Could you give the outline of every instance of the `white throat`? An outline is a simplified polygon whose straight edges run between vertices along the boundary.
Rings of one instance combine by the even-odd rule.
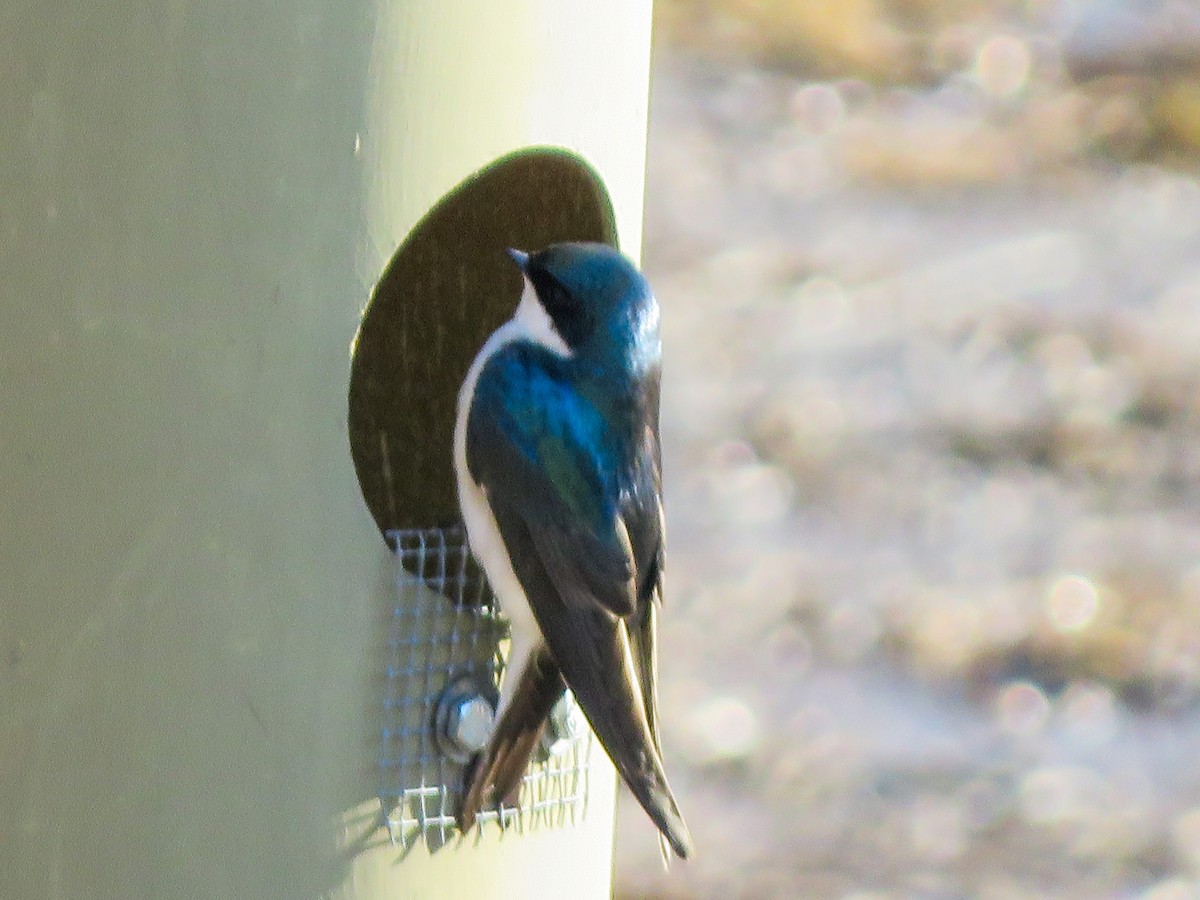
[[[561,356],[571,357],[572,351],[555,328],[549,315],[537,297],[535,289],[528,277],[523,276],[523,289],[520,301],[510,323],[517,327],[513,330],[521,337],[528,339]]]

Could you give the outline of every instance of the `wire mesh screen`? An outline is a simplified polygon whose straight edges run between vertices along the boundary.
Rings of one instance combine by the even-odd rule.
[[[406,848],[422,838],[433,851],[459,832],[454,817],[462,798],[464,767],[442,752],[434,734],[437,702],[447,686],[467,676],[493,692],[504,669],[507,627],[498,614],[492,594],[469,557],[463,529],[457,528],[392,531],[388,535],[395,550],[395,596],[389,629],[379,767],[381,800],[391,841]],[[574,823],[586,810],[592,735],[586,728],[583,737],[561,753],[540,755],[523,780],[516,808],[500,804],[479,814],[481,827],[555,827]]]

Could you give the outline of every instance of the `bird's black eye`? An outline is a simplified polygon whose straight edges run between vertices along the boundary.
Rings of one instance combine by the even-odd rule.
[[[529,273],[540,302],[550,317],[556,330],[570,348],[577,346],[587,338],[594,326],[594,313],[590,308],[550,274],[542,270],[534,270]]]

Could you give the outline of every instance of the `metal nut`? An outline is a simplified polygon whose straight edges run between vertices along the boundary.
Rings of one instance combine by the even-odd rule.
[[[435,738],[442,753],[456,762],[464,763],[485,747],[494,727],[494,708],[491,702],[470,679],[459,679],[447,686],[438,701],[435,713]]]
[[[451,709],[449,719],[449,737],[462,749],[469,752],[478,752],[483,749],[491,732],[493,723],[493,712],[489,703],[482,696],[460,697]]]

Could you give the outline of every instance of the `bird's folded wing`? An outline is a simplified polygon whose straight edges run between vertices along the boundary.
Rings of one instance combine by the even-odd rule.
[[[605,423],[599,413],[536,363],[540,348],[517,345],[500,350],[482,370],[468,419],[467,461],[470,474],[484,489],[503,537],[517,527],[526,531],[563,603],[576,607],[597,604],[613,615],[626,616],[633,612],[638,602],[634,548],[619,509],[620,488],[605,469]]]

